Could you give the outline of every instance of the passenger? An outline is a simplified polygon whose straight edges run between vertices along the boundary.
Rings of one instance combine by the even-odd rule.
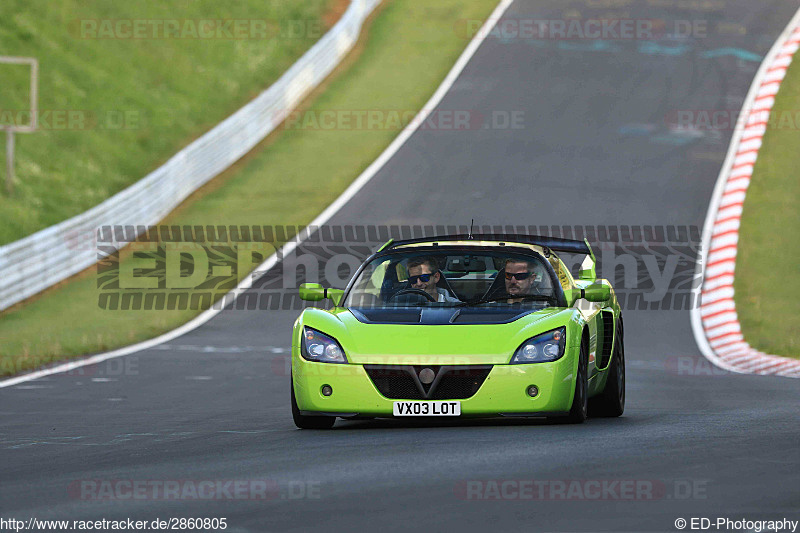
[[[461,301],[450,295],[446,289],[437,286],[441,276],[436,260],[432,258],[422,257],[410,259],[407,264],[410,288],[423,290],[427,293],[437,302],[459,302]]]
[[[522,259],[512,259],[507,259],[504,267],[505,273],[505,282],[506,292],[510,298],[507,303],[519,303],[523,301],[522,297],[531,294],[531,289],[534,278],[533,265],[529,262]]]

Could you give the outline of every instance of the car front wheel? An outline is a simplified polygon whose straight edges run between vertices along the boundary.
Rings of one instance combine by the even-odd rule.
[[[293,421],[298,428],[303,429],[331,429],[334,425],[335,421],[335,417],[331,416],[310,416],[301,414],[301,413],[297,404],[292,380],[290,384],[291,392],[291,405]]]
[[[575,390],[572,404],[568,416],[553,418],[552,421],[556,423],[575,424],[583,423],[588,418],[588,349],[585,343],[581,343],[578,366],[575,384]]]
[[[590,415],[594,417],[617,417],[623,415],[625,404],[625,362],[624,353],[623,330],[620,322],[617,327],[617,338],[606,384],[602,393],[592,399],[589,404],[590,411]]]

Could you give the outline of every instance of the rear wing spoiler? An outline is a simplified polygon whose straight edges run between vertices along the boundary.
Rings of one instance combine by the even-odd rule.
[[[518,234],[457,234],[451,235],[410,239],[396,241],[391,240],[384,244],[378,251],[385,251],[402,245],[430,243],[474,240],[479,241],[494,241],[511,244],[516,243],[540,246],[558,252],[585,254],[586,258],[581,265],[579,279],[595,281],[596,277],[596,259],[587,239],[582,241],[552,237]]]

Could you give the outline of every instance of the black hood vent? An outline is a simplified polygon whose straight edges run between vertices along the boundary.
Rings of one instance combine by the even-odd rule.
[[[391,324],[420,324],[421,309],[417,308],[350,308],[351,313],[362,323]]]
[[[422,307],[366,308],[349,308],[350,312],[362,323],[371,324],[403,324],[442,325],[453,324],[457,325],[500,324],[510,323],[537,310],[535,309],[494,309],[463,307],[459,308],[449,307]]]

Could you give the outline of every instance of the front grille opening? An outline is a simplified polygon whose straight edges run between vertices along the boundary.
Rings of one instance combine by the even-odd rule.
[[[375,386],[384,397],[391,399],[416,400],[456,400],[470,398],[479,390],[491,370],[492,365],[469,366],[398,366],[365,365],[364,368]],[[437,371],[437,378],[430,387],[424,386],[419,382],[418,375],[423,368],[431,368]]]
[[[491,367],[488,369],[478,368],[454,370],[444,374],[432,394],[432,399],[438,400],[463,399],[472,397],[479,389],[487,377]]]
[[[365,369],[378,390],[384,397],[394,399],[400,399],[419,400],[424,399],[423,393],[417,385],[413,375],[406,367],[376,367],[365,364]]]

